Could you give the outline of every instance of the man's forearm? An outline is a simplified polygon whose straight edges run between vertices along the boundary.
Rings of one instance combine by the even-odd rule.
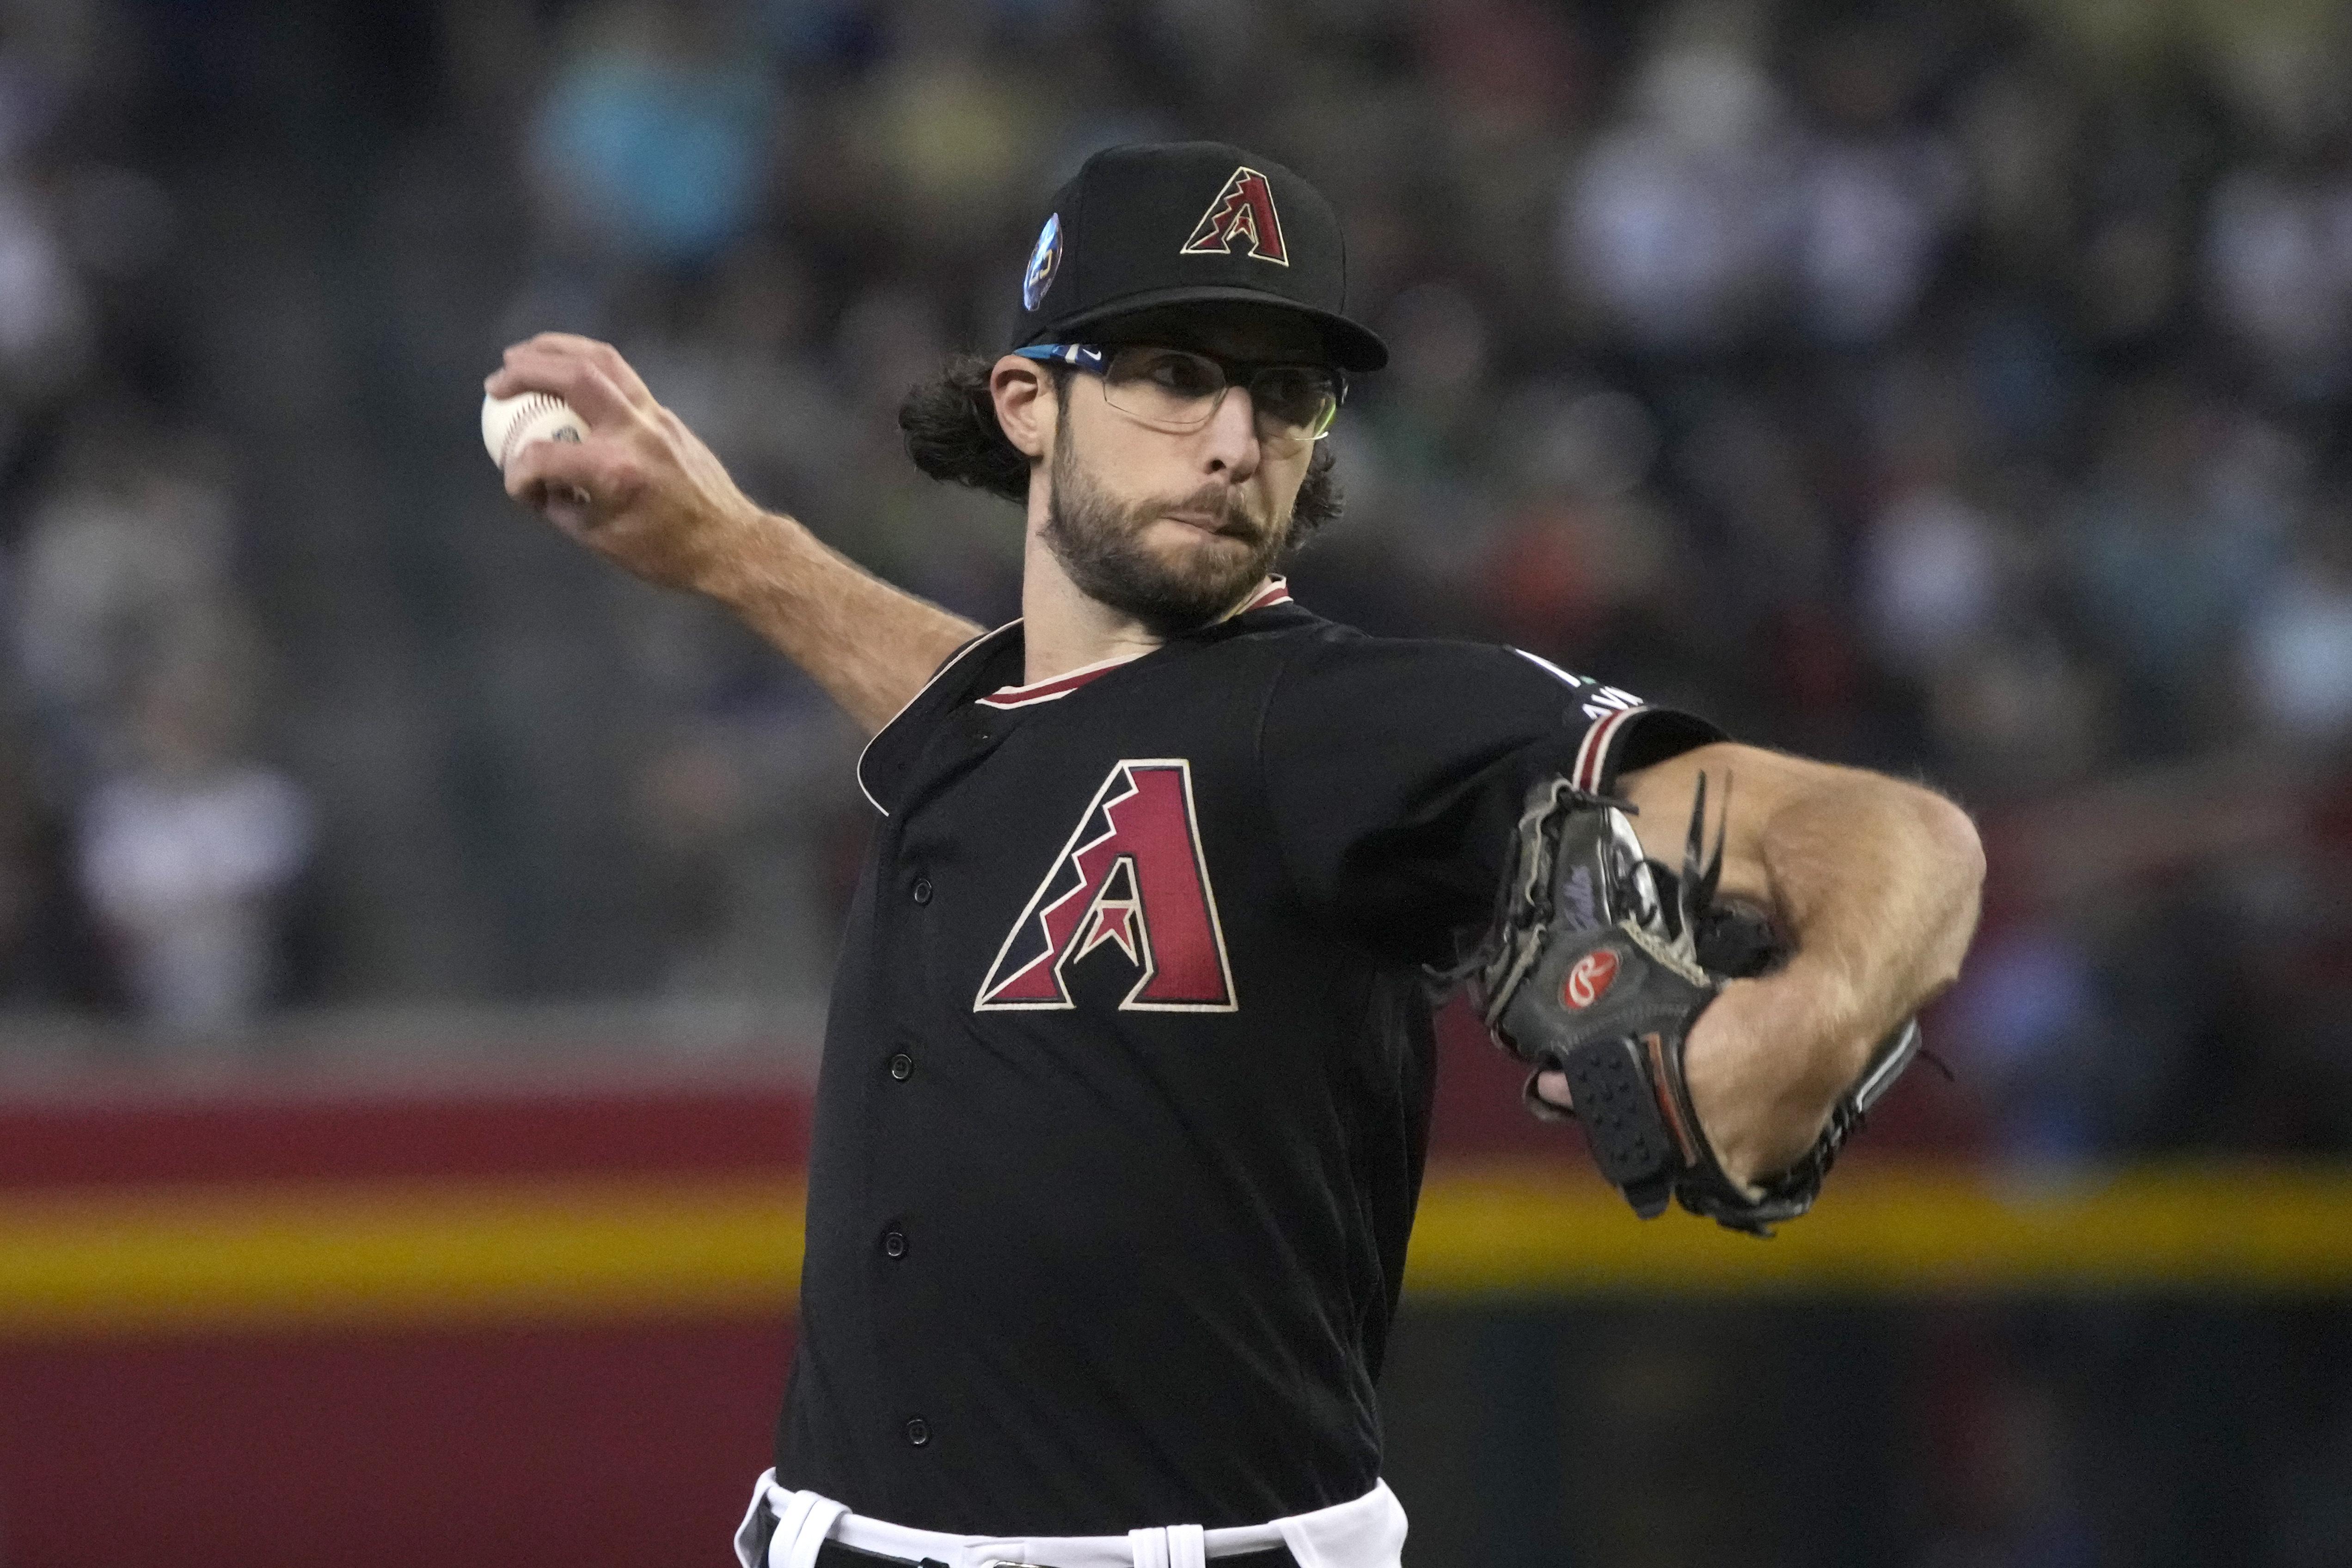
[[[1814,1062],[1811,1088],[1832,1097],[1854,1080],[1876,1041],[1955,980],[1975,926],[1984,862],[1973,826],[1956,805],[1925,790],[1873,775],[1858,774],[1789,802],[1766,823],[1760,846],[1772,906],[1788,925],[1796,951],[1787,972],[1810,993],[1829,1040],[1845,1036],[1844,1052],[1825,1047]]]
[[[588,423],[588,434],[579,442],[531,442],[502,464],[509,492],[584,547],[652,584],[718,598],[808,673],[869,733],[878,730],[920,690],[939,664],[982,628],[874,577],[818,541],[793,519],[762,511],[741,493],[715,455],[670,411],[661,406],[613,346],[572,334],[544,333],[509,347],[484,386],[493,397],[542,391],[565,399]]]
[[[1755,853],[1762,870],[1765,898],[1794,943],[1790,963],[1773,976],[1731,984],[1695,1030],[1691,1065],[1695,1098],[1711,1078],[1701,1115],[1720,1159],[1735,1174],[1749,1178],[1783,1169],[1811,1145],[1837,1099],[1855,1084],[1878,1041],[1955,980],[1976,921],[1983,859],[1973,827],[1960,809],[1929,792],[1874,775],[1827,769],[1811,786],[1791,794],[1759,822]]]
[[[730,608],[759,635],[801,667],[869,734],[879,730],[917,694],[943,660],[983,628],[874,576],[821,542],[793,518],[762,512],[739,531],[724,561],[702,584],[703,591]]]

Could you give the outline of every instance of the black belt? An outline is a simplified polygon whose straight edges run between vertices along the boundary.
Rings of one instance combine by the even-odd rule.
[[[909,1560],[872,1552],[828,1540],[821,1543],[815,1559],[816,1568],[944,1568],[934,1559]],[[1297,1568],[1297,1561],[1286,1545],[1279,1545],[1234,1554],[1209,1556],[1208,1562],[1215,1568]],[[1053,1564],[1036,1564],[1034,1568],[1054,1568]]]

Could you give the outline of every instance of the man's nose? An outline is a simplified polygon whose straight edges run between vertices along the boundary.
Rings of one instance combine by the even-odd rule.
[[[1229,473],[1236,480],[1250,478],[1262,460],[1263,449],[1256,426],[1254,398],[1246,386],[1234,385],[1226,389],[1202,435],[1207,447],[1202,456],[1210,471]]]

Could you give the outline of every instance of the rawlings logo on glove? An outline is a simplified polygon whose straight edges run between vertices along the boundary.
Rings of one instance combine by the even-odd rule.
[[[1722,861],[1723,826],[1706,849],[1705,775],[1700,776],[1679,876],[1648,861],[1628,817],[1629,806],[1552,779],[1530,793],[1493,925],[1478,952],[1451,976],[1470,978],[1474,1001],[1497,1043],[1537,1068],[1563,1073],[1596,1163],[1645,1219],[1662,1214],[1670,1198],[1729,1227],[1769,1237],[1772,1226],[1809,1209],[1840,1147],[1919,1048],[1916,1023],[1908,1021],[1878,1047],[1859,1082],[1841,1098],[1815,1146],[1788,1170],[1751,1190],[1722,1168],[1691,1106],[1682,1057],[1691,1026],[1728,980],[1760,973],[1780,957],[1774,936],[1760,919],[1714,903]],[[1557,1119],[1565,1113],[1537,1097],[1531,1073],[1523,1093],[1537,1114]]]
[[[1570,969],[1561,992],[1562,1002],[1575,1010],[1590,1007],[1605,994],[1617,972],[1620,962],[1616,948],[1602,947],[1586,954]]]

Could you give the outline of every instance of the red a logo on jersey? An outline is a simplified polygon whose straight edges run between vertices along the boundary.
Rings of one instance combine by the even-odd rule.
[[[1286,250],[1267,176],[1246,166],[1238,166],[1203,214],[1179,254],[1231,254],[1235,240],[1245,241],[1250,256],[1287,267]]]
[[[1119,1005],[1122,1011],[1231,1012],[1237,1009],[1231,971],[1200,840],[1187,760],[1122,760],[1113,767],[1006,940],[975,1001],[975,1011],[1068,1009],[1075,1006],[1064,979],[1066,968],[1102,946],[1114,945],[1141,973]]]

